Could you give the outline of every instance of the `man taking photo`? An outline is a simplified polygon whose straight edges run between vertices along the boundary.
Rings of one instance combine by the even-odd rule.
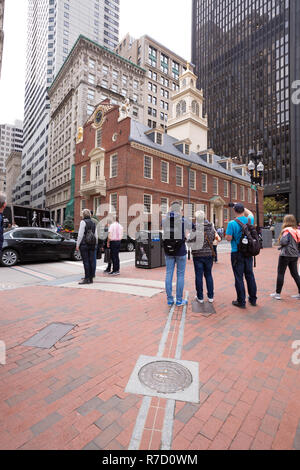
[[[246,308],[246,294],[244,282],[244,275],[248,286],[249,301],[252,306],[256,306],[257,298],[257,287],[253,270],[253,256],[246,256],[239,251],[239,246],[243,232],[242,225],[246,225],[247,223],[254,224],[254,217],[252,212],[244,207],[242,203],[233,204],[233,207],[236,218],[229,222],[226,233],[226,240],[231,242],[231,257],[232,267],[235,279],[235,286],[237,294],[237,300],[231,302],[233,306],[244,309]]]

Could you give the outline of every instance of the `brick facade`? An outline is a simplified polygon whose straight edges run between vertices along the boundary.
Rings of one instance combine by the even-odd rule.
[[[153,148],[134,141],[131,136],[131,120],[130,116],[118,123],[119,113],[119,106],[111,106],[106,112],[102,127],[102,139],[101,148],[98,152],[100,158],[104,159],[103,173],[100,179],[105,182],[106,187],[101,196],[101,204],[110,204],[110,194],[117,194],[118,203],[117,212],[119,212],[120,196],[128,196],[128,207],[136,203],[144,204],[144,194],[152,196],[152,204],[161,204],[161,198],[168,198],[169,205],[173,200],[180,200],[185,204],[192,203],[205,205],[208,218],[213,219],[217,226],[226,226],[231,216],[231,211],[227,205],[231,202],[230,189],[233,184],[237,184],[237,196],[232,202],[241,201],[241,191],[245,191],[244,205],[256,214],[255,199],[255,192],[251,189],[251,202],[248,202],[248,188],[250,191],[250,182],[245,178],[239,178],[234,175],[230,176],[207,166],[201,165],[199,157],[199,164],[191,163],[186,159],[165,152],[164,143],[159,151]],[[82,167],[86,166],[86,174],[85,181],[93,187],[93,180],[91,176],[91,158],[97,158],[97,153],[95,149],[96,133],[92,118],[84,125],[83,141],[77,144],[75,161],[76,167],[75,200],[75,227],[78,228],[80,222],[82,205],[94,211],[94,198],[99,197],[99,193],[93,190],[88,193],[82,191]],[[151,178],[144,178],[144,156],[151,156],[152,172]],[[169,169],[169,179],[167,184],[161,181],[161,161],[167,162]],[[196,182],[195,189],[189,189],[188,178],[189,168],[195,172]],[[117,155],[117,176],[111,177],[111,159],[112,155]],[[182,187],[176,184],[176,166],[182,167]],[[202,182],[202,175],[207,175],[207,192],[203,191]],[[263,209],[263,193],[260,189],[259,194],[260,209]],[[218,212],[218,207],[215,207],[216,200],[221,203],[222,213]],[[213,178],[218,178],[218,194],[214,194],[216,183]],[[224,180],[228,182],[228,196],[224,190]],[[263,212],[261,212],[259,220],[263,220]],[[133,218],[128,217],[127,224]],[[244,190],[239,189],[244,186]]]

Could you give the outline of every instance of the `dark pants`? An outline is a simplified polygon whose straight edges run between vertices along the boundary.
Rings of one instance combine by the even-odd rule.
[[[287,267],[289,267],[289,268],[291,275],[295,281],[298,288],[299,293],[300,295],[300,277],[297,270],[298,258],[291,257],[279,256],[278,269],[277,280],[276,293],[280,294],[282,290],[284,282],[284,278]]]
[[[217,245],[213,245],[213,247],[215,255],[214,261],[217,262],[218,261],[217,250]]]
[[[212,275],[213,259],[212,255],[207,257],[195,257],[193,258],[196,280],[195,278],[197,295],[198,299],[203,300],[203,274],[206,280],[207,290],[207,294],[209,299],[214,299],[214,284]]]
[[[80,252],[82,257],[84,267],[85,275],[85,279],[92,280],[94,276],[95,272],[95,249],[94,247],[90,247],[86,245],[81,244],[80,248]]]
[[[253,257],[246,257],[240,253],[232,253],[231,256],[232,267],[235,279],[235,286],[237,294],[237,300],[240,304],[245,305],[246,303],[246,295],[244,281],[244,275],[246,280],[248,290],[249,298],[250,303],[256,303],[257,297],[257,288],[255,279],[253,271]]]
[[[110,243],[111,255],[111,259],[113,266],[113,272],[119,272],[120,270],[120,264],[119,255],[121,243],[120,241],[111,241]]]

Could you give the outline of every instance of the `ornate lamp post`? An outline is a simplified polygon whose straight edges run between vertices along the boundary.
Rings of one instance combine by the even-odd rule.
[[[259,201],[258,186],[262,186],[264,166],[262,162],[263,151],[258,151],[256,155],[255,152],[252,148],[249,152],[249,159],[248,170],[250,174],[252,189],[255,189],[256,193],[256,200],[257,222],[257,227],[258,233],[260,233],[260,229],[259,206]]]

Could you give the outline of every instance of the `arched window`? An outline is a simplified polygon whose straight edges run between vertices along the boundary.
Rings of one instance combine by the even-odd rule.
[[[179,117],[181,113],[181,105],[179,102],[176,106],[176,117]]]
[[[194,86],[194,82],[191,78],[191,82],[190,83],[193,88]]]
[[[181,113],[184,114],[186,113],[186,103],[183,99],[180,103],[181,105]]]
[[[200,110],[199,103],[196,103],[198,102],[194,100],[192,103],[192,112],[198,116],[199,116]]]

